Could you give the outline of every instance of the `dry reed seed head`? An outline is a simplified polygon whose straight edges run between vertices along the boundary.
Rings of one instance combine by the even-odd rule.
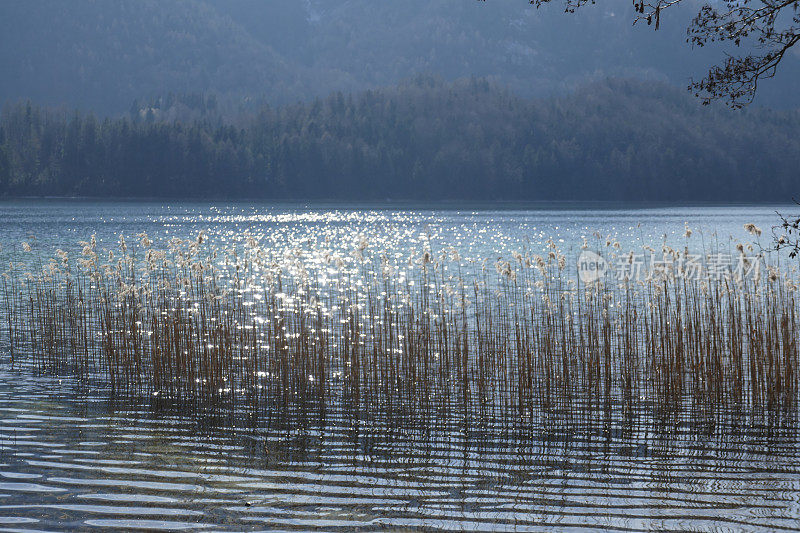
[[[777,268],[771,265],[767,265],[768,273],[768,281],[773,282],[779,279],[780,276]]]
[[[24,241],[21,244],[24,252],[31,252],[32,249],[29,243]]]
[[[53,276],[61,273],[60,269],[56,265],[56,259],[51,259],[47,264],[43,266],[43,272],[48,275]]]
[[[503,275],[504,267],[504,262],[501,260],[499,260],[495,262],[495,269],[498,274],[502,276]]]
[[[147,234],[148,233],[142,232],[136,235],[139,240],[140,244],[143,248],[149,248],[152,246],[152,242],[149,238]]]
[[[426,250],[422,253],[422,254],[420,258],[420,263],[423,267],[428,264],[431,263],[432,257],[430,251]]]
[[[356,245],[355,249],[353,253],[354,257],[360,260],[364,259],[364,252],[367,248],[369,244],[367,237],[363,235],[359,235],[357,239]]]
[[[686,238],[690,238],[693,232],[692,231],[689,227],[688,222],[685,222],[685,231],[684,235]]]
[[[119,248],[123,254],[126,254],[128,249],[127,246],[125,239],[123,234],[119,234]],[[94,245],[92,248],[94,249]]]
[[[708,296],[709,292],[708,291],[708,285],[706,281],[704,280],[703,279],[700,283],[700,289],[701,293],[705,296]]]
[[[752,235],[760,236],[762,232],[762,230],[754,224],[752,223],[746,223],[748,224],[744,224],[744,228],[746,231]]]
[[[391,264],[387,262],[381,267],[383,278],[386,279],[393,277],[396,273],[396,268]]]
[[[68,266],[68,253],[61,249],[57,249],[56,252],[57,257],[58,257],[64,266]]]
[[[183,245],[183,241],[177,237],[173,237],[168,240],[168,251],[173,254],[177,253]]]

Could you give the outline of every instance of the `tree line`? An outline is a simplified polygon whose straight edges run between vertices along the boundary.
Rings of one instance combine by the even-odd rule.
[[[87,113],[42,107],[27,101],[5,107],[0,118],[0,196],[43,196],[306,199],[492,199],[727,200],[786,200],[800,190],[800,112],[757,109],[733,111],[700,106],[682,91],[657,83],[626,80],[608,80],[592,84],[568,96],[533,100],[521,98],[485,79],[475,78],[449,83],[423,75],[396,87],[348,95],[338,93],[308,103],[262,108],[257,112],[226,118],[214,113],[214,98],[194,98],[203,112],[186,113],[186,104],[173,99],[162,100],[182,105],[180,113],[135,104],[127,116],[106,119]]]

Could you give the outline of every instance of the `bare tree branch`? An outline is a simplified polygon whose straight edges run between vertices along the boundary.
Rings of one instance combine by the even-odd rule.
[[[692,81],[689,87],[705,105],[720,99],[732,108],[739,108],[752,102],[757,90],[759,81],[773,77],[787,52],[800,41],[800,0],[725,0],[702,6],[687,30],[687,42],[696,47],[703,47],[716,42],[731,43],[735,46],[755,50],[741,56],[728,55],[722,63],[709,68],[707,76],[699,81]],[[659,29],[662,12],[684,0],[632,0],[635,13],[633,24],[642,22]],[[594,4],[597,0],[563,0],[566,13],[573,13],[586,4]],[[528,0],[537,8],[555,0]]]

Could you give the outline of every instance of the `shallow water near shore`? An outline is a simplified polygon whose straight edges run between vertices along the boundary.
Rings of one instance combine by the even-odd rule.
[[[247,427],[246,422],[227,419],[223,413],[187,413],[151,405],[117,406],[99,391],[88,395],[70,380],[3,371],[0,398],[0,530],[126,529],[301,530],[364,530],[387,529],[538,531],[552,527],[621,530],[795,530],[800,512],[800,443],[794,429],[739,428],[725,431],[682,427],[660,434],[616,423],[557,428],[535,427],[524,435],[443,427],[420,431],[359,422],[353,413],[327,413],[324,419],[273,421],[270,427]]]
[[[66,376],[39,375],[19,363],[12,369],[5,353],[0,356],[0,530],[128,529],[293,530],[594,530],[796,530],[800,517],[800,432],[795,421],[730,417],[725,423],[700,425],[689,419],[658,426],[647,411],[632,420],[613,412],[535,419],[510,428],[487,417],[477,420],[442,412],[425,424],[405,424],[378,414],[346,409],[245,413],[217,405],[194,408],[151,401],[135,403],[113,398],[109,391]],[[330,206],[115,203],[23,201],[0,203],[0,255],[6,263],[21,256],[18,242],[25,241],[46,254],[97,233],[99,242],[115,245],[119,233],[148,232],[154,241],[193,237],[201,230],[217,241],[240,239],[246,231],[282,249],[322,242],[346,252],[359,235],[368,235],[375,247],[404,252],[427,242],[433,248],[456,246],[468,256],[503,256],[521,247],[543,251],[545,238],[552,237],[574,253],[595,232],[620,240],[627,247],[680,241],[686,222],[710,241],[750,240],[742,225],[749,222],[764,228],[763,243],[768,246],[770,225],[778,222],[774,211],[792,212],[791,206],[642,207],[592,206],[477,207],[463,210],[412,206],[334,208]]]

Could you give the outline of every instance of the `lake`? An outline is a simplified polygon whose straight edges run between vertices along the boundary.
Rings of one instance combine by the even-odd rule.
[[[12,367],[8,338],[2,338],[0,360],[0,531],[83,530],[281,530],[288,531],[455,530],[494,531],[603,530],[760,531],[797,530],[800,519],[800,428],[792,416],[698,419],[685,415],[661,424],[652,405],[631,417],[606,410],[564,412],[512,422],[495,420],[491,412],[475,419],[443,413],[412,423],[341,402],[298,409],[232,409],[227,402],[180,402],[115,395],[101,382],[62,372],[40,372],[20,354]],[[507,258],[518,251],[547,255],[549,238],[562,250],[572,273],[584,242],[619,242],[619,250],[644,254],[643,246],[687,248],[686,227],[692,228],[691,247],[698,252],[721,251],[736,259],[735,244],[770,247],[777,212],[794,213],[794,206],[633,206],[596,204],[486,205],[369,205],[105,202],[20,200],[0,202],[0,261],[29,263],[31,269],[60,249],[80,254],[78,242],[96,235],[97,249],[116,249],[121,233],[132,243],[144,231],[156,246],[167,246],[171,238],[194,240],[201,231],[209,242],[225,246],[253,239],[279,257],[322,250],[349,259],[360,242],[400,265],[426,248],[436,255],[455,247],[466,262]],[[750,222],[764,231],[757,237],[743,228]]]

